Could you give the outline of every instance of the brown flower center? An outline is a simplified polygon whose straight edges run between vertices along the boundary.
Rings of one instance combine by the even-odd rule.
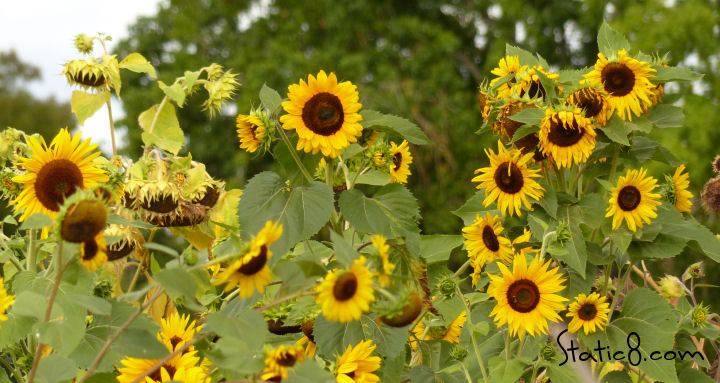
[[[635,83],[635,75],[632,69],[626,65],[621,63],[608,63],[603,69],[601,73],[601,80],[606,91],[612,95],[618,97],[624,96],[628,94],[633,90]]]
[[[83,200],[69,208],[65,216],[61,226],[61,235],[63,239],[70,242],[79,243],[91,240],[104,228],[107,217],[107,212],[105,207],[100,201],[94,200]]]
[[[91,87],[98,87],[104,85],[106,81],[105,77],[101,74],[97,75],[89,73],[80,72],[71,77],[77,83]]]
[[[286,367],[291,367],[295,364],[297,360],[294,355],[290,354],[292,353],[284,352],[281,357],[277,359],[277,363],[281,366]]]
[[[267,249],[266,245],[262,245],[259,254],[253,257],[248,261],[241,266],[238,270],[241,273],[248,276],[253,275],[260,271],[267,263]]]
[[[83,243],[83,250],[84,250],[82,259],[87,261],[91,260],[97,255],[99,248],[97,244],[94,240],[92,240]]]
[[[581,140],[584,134],[582,130],[578,126],[577,122],[574,118],[570,127],[562,123],[558,117],[552,119],[550,125],[550,131],[548,134],[548,140],[553,144],[560,147],[569,147],[574,145]]]
[[[168,213],[172,211],[177,208],[178,202],[170,195],[163,195],[149,201],[144,201],[141,205],[144,209],[163,214]]]
[[[620,208],[625,211],[632,211],[640,204],[641,200],[641,194],[639,190],[634,186],[625,186],[619,191],[618,195],[617,202]]]
[[[345,301],[353,297],[357,291],[358,283],[357,278],[353,272],[346,272],[338,277],[333,287],[333,294],[335,298],[339,301]]]
[[[523,174],[516,164],[512,162],[504,162],[498,166],[494,174],[494,180],[498,188],[502,191],[508,194],[515,194],[521,191],[524,184]]]
[[[493,228],[489,225],[484,225],[482,233],[482,238],[485,245],[490,251],[495,252],[499,250],[500,246],[497,237],[494,232]]]
[[[134,245],[132,242],[125,239],[119,241],[112,244],[108,246],[107,253],[108,261],[116,260],[124,257],[134,250]]]
[[[398,152],[393,155],[392,159],[394,166],[393,170],[396,171],[399,169],[402,163],[402,153],[400,152]]]
[[[37,175],[35,185],[35,190],[38,200],[49,210],[57,212],[64,199],[75,192],[77,188],[83,189],[83,176],[81,171],[75,163],[66,159],[55,159],[45,164],[40,170]]]
[[[597,309],[595,305],[591,303],[586,303],[582,305],[578,311],[578,315],[581,319],[585,321],[589,321],[594,319],[597,313]]]
[[[342,103],[338,97],[327,92],[323,92],[315,95],[305,103],[302,113],[302,118],[305,126],[315,133],[324,136],[331,136],[341,129],[344,121],[344,113]]]
[[[179,343],[183,341],[183,339],[177,336],[172,336],[174,337],[170,339],[170,342],[172,346],[173,350],[175,350],[175,349]]]
[[[532,82],[531,82],[527,90],[527,92],[528,96],[532,99],[533,98],[540,97],[544,100],[546,96],[546,92],[540,81],[534,81]],[[521,89],[520,96],[521,97],[524,95],[525,91]]]
[[[592,88],[587,88],[576,91],[568,101],[572,104],[580,108],[584,111],[587,118],[591,118],[597,116],[602,111],[604,103],[602,96],[598,92],[598,91]]]
[[[157,369],[151,374],[148,377],[154,381],[158,382],[162,382],[162,378],[161,369],[163,369],[164,368],[167,372],[171,379],[174,378],[175,373],[176,371],[175,367],[172,366],[167,364],[164,364],[163,366]]]
[[[526,313],[532,311],[538,304],[540,300],[540,293],[536,284],[532,281],[525,279],[521,279],[512,283],[508,289],[506,295],[508,303],[512,308],[514,310],[521,313]]]

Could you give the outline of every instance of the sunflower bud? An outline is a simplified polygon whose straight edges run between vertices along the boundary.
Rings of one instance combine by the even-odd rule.
[[[703,328],[707,322],[707,318],[709,314],[709,306],[705,306],[701,303],[693,308],[692,313],[692,323],[693,327],[698,328]]]
[[[211,117],[220,110],[224,103],[232,97],[240,85],[237,81],[234,74],[230,71],[227,71],[217,80],[206,82],[205,87],[208,92],[208,98],[203,105],[203,110],[208,110],[211,116]]]
[[[93,199],[85,199],[69,207],[62,220],[61,229],[61,237],[66,241],[76,243],[86,242],[92,240],[98,233],[102,231],[106,223],[107,217],[107,209],[100,201]]]
[[[713,161],[713,164],[712,162],[713,169],[716,173],[720,173],[720,155],[716,155],[716,156]]]
[[[422,310],[422,302],[417,293],[413,291],[408,296],[406,304],[394,315],[384,315],[380,317],[380,320],[387,325],[393,327],[403,327],[408,325],[416,319]]]
[[[213,63],[206,69],[207,75],[207,79],[210,81],[214,81],[221,77],[223,73],[223,68],[220,64]]]
[[[556,355],[556,350],[552,342],[550,341],[545,341],[543,344],[541,351],[541,355],[543,359],[548,361],[552,361]]]
[[[446,326],[439,325],[429,326],[427,333],[428,336],[434,339],[440,339],[445,336],[448,330]]]
[[[703,269],[703,263],[702,261],[690,265],[685,271],[682,276],[682,281],[684,282],[690,279],[700,278],[705,276]]]
[[[701,193],[701,197],[704,207],[709,211],[713,211],[718,214],[720,214],[720,176],[715,178],[711,179],[705,184],[703,189]]]
[[[468,354],[468,350],[465,348],[461,346],[457,345],[455,345],[451,351],[450,356],[452,359],[458,361],[462,361],[466,358]]]
[[[676,277],[671,275],[667,275],[661,279],[659,284],[660,286],[661,293],[666,299],[670,300],[684,296],[685,294],[684,284]]]
[[[93,46],[94,38],[83,34],[79,34],[75,36],[74,44],[80,53],[87,54],[91,54],[93,50]]]
[[[453,276],[444,276],[438,284],[438,289],[441,294],[448,298],[452,296],[456,293],[457,284]]]

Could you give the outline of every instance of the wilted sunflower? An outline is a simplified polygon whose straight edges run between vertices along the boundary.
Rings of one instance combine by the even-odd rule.
[[[568,325],[568,330],[572,333],[578,332],[582,328],[585,334],[588,335],[602,329],[608,322],[609,305],[606,301],[606,297],[594,292],[589,295],[582,293],[576,297],[574,302],[569,305],[566,317],[571,317],[573,318]]]
[[[358,102],[359,96],[355,85],[348,81],[339,83],[334,73],[327,74],[321,70],[316,77],[309,75],[307,83],[301,78],[299,84],[291,84],[288,89],[288,96],[289,100],[282,103],[282,107],[287,113],[279,118],[285,130],[296,130],[298,135],[297,149],[315,154],[320,150],[324,156],[335,157],[339,155],[342,149],[357,141],[363,129],[359,122],[363,119],[358,112],[362,105]]]
[[[392,178],[391,182],[400,183],[407,183],[407,178],[411,173],[409,167],[413,160],[413,158],[409,150],[408,143],[405,139],[398,147],[393,141],[390,150],[392,158],[392,164],[390,168],[390,173]]]
[[[27,174],[13,177],[13,181],[23,185],[23,191],[10,203],[15,205],[15,212],[24,211],[18,220],[23,221],[33,214],[42,213],[54,218],[65,198],[72,194],[79,189],[85,189],[108,180],[105,170],[98,167],[100,163],[96,158],[102,154],[98,151],[93,152],[97,145],[90,145],[90,138],[82,142],[79,133],[71,137],[67,129],[61,130],[52,141],[49,148],[43,140],[39,141],[32,137],[27,137],[27,143],[32,153],[30,158],[18,157],[17,166],[27,170]]]
[[[426,327],[423,321],[418,322],[412,331],[413,332],[412,339],[422,340],[444,340],[453,343],[459,343],[459,338],[461,334],[463,326],[467,319],[467,315],[466,311],[462,311],[448,326],[432,326],[426,333],[425,329]],[[416,340],[410,341],[411,347],[415,347],[417,342]]]
[[[106,241],[101,231],[91,240],[84,242],[80,245],[80,259],[81,263],[89,272],[93,272],[107,262],[107,252]]]
[[[196,351],[193,351],[175,356],[141,381],[145,383],[156,383],[174,381],[179,381],[187,383],[210,383],[210,378],[204,368],[199,364],[200,358],[196,356]],[[122,367],[118,368],[119,375],[115,377],[119,383],[131,383],[151,369],[160,359],[145,359],[139,358],[127,357],[121,361]]]
[[[512,215],[521,215],[521,204],[532,211],[531,204],[527,197],[537,200],[541,199],[545,190],[533,178],[539,177],[540,169],[531,170],[527,168],[527,164],[533,156],[532,152],[522,156],[521,150],[515,149],[507,150],[498,140],[498,152],[497,156],[491,149],[484,149],[490,160],[490,167],[475,169],[475,174],[482,173],[473,178],[471,182],[480,182],[476,189],[485,189],[485,198],[483,205],[487,207],[497,200],[497,206],[503,216],[508,212]]]
[[[62,218],[60,228],[61,239],[69,242],[80,243],[92,240],[96,235],[104,229],[107,218],[107,210],[104,204],[100,201],[96,199],[83,199],[78,202],[72,204],[63,210]],[[72,202],[68,200],[68,205]]]
[[[94,89],[103,87],[106,83],[113,87],[113,79],[119,76],[118,62],[114,55],[107,55],[102,57],[99,61],[92,57],[84,59],[72,60],[65,63],[61,74],[65,75],[67,80],[70,85],[76,85],[82,88],[87,89],[93,88]]]
[[[600,90],[593,87],[587,87],[578,89],[569,95],[565,101],[565,105],[574,105],[583,110],[585,118],[594,118],[595,125],[601,127],[606,125],[608,114],[609,104],[604,93]]]
[[[350,270],[346,271],[337,269],[327,275],[320,285],[315,288],[317,294],[315,299],[317,304],[321,305],[323,314],[328,320],[340,322],[349,322],[360,319],[363,313],[368,311],[370,303],[375,300],[373,286],[372,274],[364,265],[366,259],[362,256],[353,262]]]
[[[264,142],[267,136],[267,128],[262,120],[259,116],[252,114],[248,115],[238,114],[236,121],[237,131],[237,135],[240,142],[240,148],[245,150],[250,153],[254,153]]]
[[[481,219],[479,214],[477,214],[473,224],[462,229],[463,235],[468,253],[468,255],[473,261],[473,268],[482,267],[486,262],[497,260],[508,263],[512,260],[513,250],[509,239],[501,235],[504,229],[502,225],[501,218],[488,212],[485,217]]]
[[[611,114],[614,110],[624,120],[632,120],[632,114],[639,116],[652,105],[653,90],[654,86],[648,78],[654,76],[649,72],[656,72],[649,64],[627,56],[626,49],[618,50],[616,60],[609,61],[602,53],[598,53],[598,57],[593,70],[584,76],[591,84],[600,84],[608,95],[608,99]]]
[[[170,351],[174,351],[181,347],[193,339],[194,336],[203,326],[197,326],[195,321],[190,322],[190,317],[186,315],[180,316],[178,312],[175,312],[161,319],[161,330],[158,332],[157,337],[159,341],[167,346]],[[193,351],[195,346],[190,346],[185,352]]]
[[[528,266],[524,255],[517,254],[514,258],[511,271],[502,263],[497,263],[502,275],[488,274],[491,280],[488,289],[488,294],[498,302],[490,314],[499,327],[507,323],[511,336],[517,335],[521,340],[525,332],[533,336],[537,333],[546,335],[548,328],[548,320],[555,322],[560,321],[560,316],[556,313],[566,308],[562,302],[568,300],[556,293],[566,288],[561,284],[566,281],[559,272],[557,267],[549,270],[550,260],[544,262],[536,255]]]
[[[380,381],[379,377],[373,373],[381,367],[381,358],[377,356],[370,356],[377,346],[372,344],[372,340],[368,340],[359,342],[355,347],[348,345],[337,364],[336,377],[337,383],[374,383]]]
[[[10,307],[14,304],[15,300],[15,296],[8,294],[5,288],[4,279],[0,276],[0,322],[9,320],[6,314]]]
[[[499,60],[498,67],[495,68],[490,72],[498,77],[490,81],[490,85],[495,86],[500,80],[509,75],[511,76],[506,82],[498,87],[497,92],[499,98],[508,98],[512,97],[512,92],[513,86],[516,82],[515,75],[520,72],[525,71],[527,66],[520,66],[519,60],[519,56],[505,56]]]
[[[278,381],[282,379],[287,379],[288,376],[287,369],[304,360],[305,354],[302,346],[297,345],[293,346],[280,345],[280,346],[267,352],[267,355],[265,361],[265,367],[260,379],[267,381]]]
[[[248,252],[223,270],[217,277],[216,285],[225,284],[225,292],[229,291],[236,287],[239,289],[239,296],[242,298],[250,297],[256,289],[259,293],[263,293],[265,286],[271,282],[271,272],[267,264],[273,253],[268,247],[273,243],[279,239],[283,231],[283,227],[277,222],[268,221],[255,238],[251,240]]]
[[[112,261],[120,259],[128,255],[135,250],[140,248],[145,241],[143,235],[137,228],[112,224],[105,229],[104,234],[109,237],[113,236],[120,237],[120,240],[111,244],[107,248],[107,253],[108,261]]]
[[[374,235],[371,239],[372,244],[376,249],[381,259],[382,263],[382,273],[379,273],[378,277],[378,281],[381,286],[386,286],[389,282],[389,278],[396,266],[390,262],[389,255],[389,250],[390,246],[388,245],[384,236],[377,234],[379,235]]]
[[[674,198],[674,204],[677,210],[684,212],[691,212],[692,203],[691,199],[694,195],[688,190],[689,186],[689,173],[683,173],[685,170],[685,165],[681,165],[676,168],[674,175],[672,177],[672,194]]]
[[[617,230],[624,219],[631,231],[635,232],[637,227],[642,228],[643,222],[650,223],[650,218],[657,218],[657,205],[660,205],[659,199],[661,194],[652,193],[653,189],[657,186],[657,180],[652,177],[646,177],[646,170],[642,168],[639,170],[628,170],[625,176],[619,177],[618,183],[617,187],[612,188],[612,193],[606,213],[606,217],[613,216],[612,229]]]
[[[544,155],[552,158],[559,168],[570,167],[574,164],[585,162],[592,152],[596,145],[596,132],[589,118],[584,117],[580,108],[575,107],[573,111],[556,111],[550,108],[546,109],[539,133],[539,144]]]

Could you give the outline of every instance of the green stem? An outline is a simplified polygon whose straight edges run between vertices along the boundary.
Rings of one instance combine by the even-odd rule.
[[[107,107],[108,111],[109,121],[111,137],[112,144],[113,156],[117,155],[116,143],[115,134],[114,122],[112,112],[111,100],[109,99],[107,102]],[[108,87],[108,93],[109,91],[109,85]]]
[[[508,330],[505,335],[505,345],[506,357],[506,361],[510,362],[510,341],[511,337],[508,328]]]
[[[529,381],[529,383],[535,383],[536,377],[537,377],[538,367],[538,360],[533,366],[533,370],[531,378]]]
[[[539,258],[543,259],[547,251],[547,248],[549,240],[551,236],[555,237],[557,235],[556,231],[551,231],[544,234],[541,247]]]
[[[24,381],[24,379],[22,379],[22,376],[17,369],[16,364],[14,361],[14,357],[12,357],[13,361],[12,365],[2,357],[0,357],[0,363],[4,366],[6,370],[11,371],[14,377],[15,377],[15,381],[19,383]]]
[[[523,337],[519,344],[517,352],[518,359],[520,357],[523,349],[526,342],[527,337]]]
[[[614,295],[613,298],[608,315],[607,323],[610,323],[616,306],[622,289],[625,285],[627,279],[632,269],[632,265],[629,265],[627,269],[620,279]]]
[[[37,271],[36,250],[36,236],[35,229],[28,229],[28,246],[26,262],[27,266],[26,265],[26,270],[33,272],[33,273]]]
[[[465,376],[468,383],[473,383],[473,382],[467,369],[463,362],[461,360],[460,364]]]
[[[617,144],[615,144],[615,149],[612,160],[610,173],[608,179],[609,182],[612,183],[614,182],[615,173],[616,173],[618,159],[620,150],[620,146]]]
[[[560,191],[565,192],[567,191],[564,169],[559,168],[555,165],[554,161],[552,165],[557,175],[558,179],[558,183]]]
[[[295,149],[292,145],[283,128],[281,127],[276,129],[285,145],[286,145],[291,155],[295,161],[298,167],[305,178],[308,182],[312,182],[312,178],[302,162],[299,157]]]
[[[325,181],[328,186],[332,189],[334,185],[334,159],[326,156],[326,166]],[[342,229],[339,215],[334,206],[331,213],[331,223],[332,227],[337,233],[342,234],[343,230]]]
[[[471,336],[471,341],[475,355],[483,377],[483,382],[487,383],[489,381],[488,378],[487,372],[484,365],[475,336]],[[456,288],[456,293],[459,299],[463,302],[466,313],[467,319],[467,327],[471,329],[474,327],[472,323],[471,312],[466,300],[461,292],[457,286]]]
[[[379,292],[380,294],[384,296],[394,304],[398,302],[397,298],[391,294],[391,293],[382,287],[378,285],[374,285],[373,287],[375,291]]]
[[[578,197],[579,199],[582,188],[582,185],[580,184],[582,176],[587,166],[588,162],[586,161],[581,168],[576,170],[573,166],[573,172],[577,172],[571,176],[570,191],[571,196],[577,189],[578,193]]]
[[[459,275],[463,273],[471,264],[472,263],[472,259],[469,258],[454,274],[453,276],[455,277],[459,277]]]

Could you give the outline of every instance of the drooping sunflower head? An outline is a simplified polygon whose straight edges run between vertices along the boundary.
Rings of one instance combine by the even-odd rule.
[[[68,198],[63,205],[59,213],[59,226],[61,238],[66,241],[76,243],[80,243],[92,240],[93,238],[105,228],[107,217],[107,209],[104,204],[93,195],[87,192],[81,191]]]
[[[720,177],[716,177],[707,181],[703,188],[701,195],[701,199],[705,208],[709,211],[713,211],[718,214],[720,214]]]
[[[467,315],[466,311],[461,311],[457,317],[453,321],[446,325],[443,325],[439,319],[430,319],[426,325],[430,327],[426,330],[426,326],[425,321],[418,322],[414,328],[413,327],[411,338],[419,340],[444,340],[453,343],[459,343],[459,338],[461,334],[464,323],[467,321]],[[415,347],[417,343],[416,341],[411,341],[411,347]]]
[[[477,269],[482,267],[486,263],[495,260],[499,260],[507,264],[512,260],[513,252],[510,240],[502,235],[503,229],[501,216],[493,215],[488,212],[485,217],[481,219],[479,214],[477,214],[473,224],[462,229],[466,247],[468,252],[468,256],[473,260],[473,267]]]
[[[361,341],[356,346],[348,345],[346,349],[337,362],[336,377],[338,383],[374,383],[380,381],[378,376],[372,373],[380,369],[382,359],[377,356],[370,356],[378,346],[372,344],[372,340]]]
[[[546,335],[548,328],[548,320],[555,322],[560,321],[560,316],[556,313],[565,309],[564,303],[567,299],[557,294],[566,288],[562,284],[566,279],[562,277],[557,268],[549,269],[550,261],[543,261],[536,255],[528,266],[525,255],[516,255],[513,260],[511,272],[503,263],[497,263],[502,275],[488,274],[491,280],[488,289],[488,294],[498,302],[490,314],[499,327],[507,323],[511,335],[522,338],[526,332],[533,336],[537,333]]]
[[[667,188],[668,199],[672,202],[677,210],[681,212],[691,212],[692,203],[691,199],[693,195],[688,189],[690,184],[689,181],[689,174],[685,172],[685,165],[681,165],[676,168],[675,172],[671,178],[668,177]]]
[[[389,257],[389,253],[390,247],[387,243],[386,239],[383,235],[377,234],[372,237],[371,241],[373,245],[377,251],[381,261],[382,268],[382,272],[378,273],[378,281],[383,287],[388,285],[390,281],[390,277],[392,273],[396,266],[390,261]]]
[[[166,317],[161,319],[161,329],[157,336],[158,341],[166,345],[170,351],[174,351],[181,347],[191,340],[192,340],[194,336],[203,326],[197,326],[195,321],[190,322],[190,317],[186,315],[181,316],[176,311]],[[185,352],[190,352],[194,350],[194,346],[190,346]]]
[[[4,279],[0,276],[0,322],[9,320],[6,314],[10,307],[14,304],[15,300],[15,296],[8,294],[5,288],[5,284]]]
[[[409,167],[413,160],[407,141],[403,139],[403,142],[398,146],[392,141],[390,151],[392,162],[390,169],[390,173],[392,178],[391,182],[400,183],[407,183],[407,179],[411,172]]]
[[[202,105],[203,110],[207,110],[212,118],[235,93],[241,84],[237,81],[236,76],[231,70],[223,71],[222,67],[214,63],[208,71],[208,81],[203,84],[209,96]]]
[[[497,155],[490,148],[485,151],[490,160],[490,166],[476,170],[475,174],[481,173],[473,178],[471,182],[478,182],[477,189],[485,189],[485,198],[483,205],[488,206],[497,200],[497,206],[504,217],[507,211],[511,215],[521,215],[521,205],[532,211],[532,207],[528,197],[538,200],[542,198],[545,189],[533,179],[539,177],[540,169],[531,170],[526,166],[533,156],[532,152],[524,155],[517,149],[507,150],[498,140],[498,151]]]
[[[574,164],[579,164],[586,161],[596,146],[596,133],[590,119],[585,117],[578,106],[570,110],[561,110],[557,111],[550,108],[546,109],[539,134],[539,144],[544,155],[552,158],[559,168],[570,167]]]
[[[279,347],[267,351],[265,362],[265,367],[261,379],[265,381],[275,381],[278,379],[287,379],[288,375],[287,369],[293,367],[296,363],[301,362],[305,359],[305,355],[303,347],[299,345],[288,346],[284,345],[280,345]]]
[[[566,317],[573,318],[568,325],[569,332],[573,333],[577,332],[582,328],[586,335],[594,333],[598,330],[602,330],[608,323],[609,303],[606,302],[606,297],[594,292],[589,295],[582,293],[575,297],[575,301],[569,305]]]
[[[112,224],[105,229],[104,234],[109,237],[114,236],[121,239],[107,246],[107,253],[108,261],[114,261],[125,257],[137,249],[140,249],[145,240],[141,232],[137,228]]]
[[[112,87],[114,84],[114,79],[119,77],[119,72],[117,60],[114,55],[107,55],[102,57],[99,61],[92,57],[84,59],[72,60],[65,63],[61,74],[65,75],[67,80],[70,85],[75,85],[85,89],[100,89],[107,84]]]
[[[327,275],[320,285],[315,288],[317,294],[315,298],[317,304],[321,305],[323,314],[328,320],[346,323],[360,319],[363,313],[369,310],[371,302],[375,300],[373,285],[372,272],[364,266],[366,259],[362,256],[355,260],[349,270],[337,269]]]
[[[392,327],[404,327],[415,321],[422,311],[423,305],[422,301],[419,295],[416,291],[405,291],[401,299],[398,299],[398,302],[388,309],[387,312],[378,312],[380,320],[385,324]]]
[[[301,79],[298,84],[291,84],[288,89],[288,96],[289,100],[282,103],[282,107],[287,113],[279,118],[285,130],[296,130],[298,137],[297,149],[315,154],[320,151],[324,156],[335,157],[339,155],[342,149],[357,141],[363,129],[360,123],[362,117],[358,112],[362,105],[358,102],[359,96],[355,85],[348,81],[339,83],[334,73],[327,74],[321,70],[316,77],[309,75],[307,83]]]
[[[60,131],[48,146],[41,137],[40,141],[32,137],[27,137],[27,143],[31,151],[31,158],[17,157],[16,165],[27,170],[26,174],[13,177],[13,181],[23,185],[23,191],[10,203],[15,205],[15,212],[23,211],[19,221],[23,221],[33,214],[42,213],[55,217],[65,199],[77,191],[91,187],[108,179],[105,171],[98,166],[101,162],[98,158],[101,153],[95,150],[97,145],[91,145],[89,139],[82,142],[79,133],[71,137],[67,128]]]
[[[511,100],[499,109],[497,121],[492,125],[493,133],[499,135],[501,140],[506,141],[512,140],[514,135],[523,123],[513,120],[512,116],[525,109],[538,107],[534,102],[524,102],[516,100]],[[539,142],[538,133],[531,133],[515,141],[512,145],[521,150],[522,154],[533,153],[533,159],[538,162],[544,158],[538,146]]]
[[[240,148],[245,150],[249,153],[254,153],[260,148],[264,150],[268,149],[270,142],[270,128],[269,130],[270,121],[265,111],[255,110],[248,115],[238,114],[236,119],[237,135],[240,142]]]
[[[107,253],[106,242],[102,232],[100,232],[95,237],[90,240],[80,244],[80,262],[89,272],[93,272],[107,262]]]
[[[619,227],[624,219],[629,229],[634,232],[643,226],[643,222],[650,223],[650,220],[657,217],[657,205],[660,205],[659,199],[661,194],[651,193],[657,186],[657,180],[652,177],[646,177],[646,170],[642,168],[638,170],[631,169],[623,176],[619,177],[618,183],[616,187],[612,188],[612,193],[606,213],[606,217],[613,216],[612,229],[615,230]]]
[[[487,121],[489,119],[492,109],[493,105],[497,100],[493,97],[485,90],[481,89],[478,93],[478,104],[482,112],[483,120]]]
[[[514,91],[516,93],[521,97],[526,96],[532,99],[539,98],[545,100],[547,92],[543,85],[541,76],[545,77],[553,82],[553,86],[558,87],[559,91],[563,89],[556,84],[559,79],[559,74],[546,71],[543,67],[535,65],[531,68],[521,75],[521,81],[515,86]]]
[[[652,104],[653,90],[655,86],[650,82],[649,78],[654,76],[650,73],[655,71],[648,62],[643,62],[628,56],[626,50],[624,49],[617,52],[617,58],[609,61],[602,53],[598,53],[598,58],[592,71],[584,76],[589,83],[601,85],[604,92],[608,94],[608,101],[610,108],[610,113],[615,112],[624,120],[632,120],[632,114],[638,116],[645,112]]]
[[[499,60],[498,67],[495,68],[490,72],[498,77],[490,81],[490,85],[494,86],[501,80],[507,76],[511,76],[503,84],[498,87],[497,91],[499,98],[508,98],[512,97],[513,86],[517,83],[516,75],[520,72],[524,72],[528,66],[520,66],[519,56],[505,56]]]
[[[578,89],[571,93],[565,100],[565,105],[573,105],[581,109],[586,117],[594,120],[596,126],[601,127],[606,126],[609,108],[609,104],[603,91],[592,86],[586,86]]]

